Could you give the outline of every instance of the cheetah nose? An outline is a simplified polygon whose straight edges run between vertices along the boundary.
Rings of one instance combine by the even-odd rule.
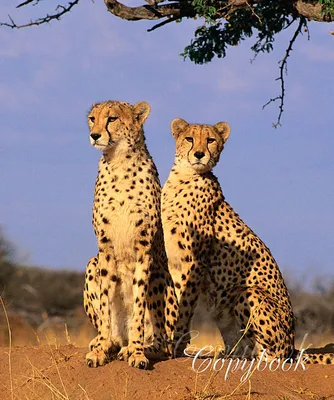
[[[90,135],[92,139],[96,141],[97,140],[101,137],[101,134],[97,133],[93,133]]]
[[[194,153],[194,155],[198,160],[199,158],[199,160],[205,156],[205,153],[203,152],[198,152],[198,151]]]

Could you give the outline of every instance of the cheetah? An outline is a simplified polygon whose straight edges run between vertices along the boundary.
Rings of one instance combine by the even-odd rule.
[[[157,169],[146,147],[143,126],[151,108],[145,101],[132,105],[117,101],[107,101],[102,103],[94,104],[88,115],[91,145],[102,152],[95,188],[93,212],[93,225],[98,244],[98,254],[89,261],[86,268],[84,292],[84,305],[86,313],[98,332],[96,337],[89,344],[90,351],[86,356],[87,366],[94,367],[101,366],[117,356],[120,360],[127,360],[130,366],[146,369],[150,358],[168,357],[178,310],[177,301],[172,279],[169,273],[167,259],[165,250],[161,218],[161,188]],[[150,343],[145,344],[144,329],[147,318],[151,325],[152,337]]]
[[[179,304],[179,314],[175,329],[174,338],[180,341],[175,354],[182,355],[189,339],[190,323],[200,295],[218,327],[225,344],[225,352],[232,356],[251,358],[259,357],[264,350],[268,361],[277,358],[292,359],[297,354],[294,347],[295,327],[295,320],[288,292],[280,271],[269,249],[253,231],[244,223],[225,199],[219,183],[212,170],[218,162],[222,151],[230,133],[230,126],[225,122],[220,122],[214,125],[189,124],[182,119],[174,119],[171,124],[172,133],[176,143],[176,151],[174,164],[162,191],[162,218],[169,268],[172,275]],[[309,356],[310,362],[334,363],[334,354],[318,356],[313,354]]]

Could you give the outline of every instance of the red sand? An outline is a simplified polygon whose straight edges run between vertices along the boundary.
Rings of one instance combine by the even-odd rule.
[[[263,371],[256,370],[238,389],[241,377],[249,367],[248,363],[243,371],[231,372],[225,380],[227,364],[218,374],[208,370],[197,374],[192,367],[192,359],[178,359],[159,362],[153,365],[151,370],[145,371],[131,368],[125,362],[117,361],[96,369],[87,368],[84,359],[87,350],[69,345],[56,348],[52,346],[26,347],[14,347],[11,351],[9,365],[9,348],[0,348],[0,363],[1,367],[0,380],[0,399],[66,399],[105,400],[136,399],[141,400],[170,399],[187,399],[208,400],[229,397],[233,399],[314,399],[319,400],[334,399],[334,365],[325,366],[319,365],[311,366],[305,371],[300,368],[286,372],[279,370],[272,372],[267,368]],[[196,364],[196,370],[203,361],[199,360]]]

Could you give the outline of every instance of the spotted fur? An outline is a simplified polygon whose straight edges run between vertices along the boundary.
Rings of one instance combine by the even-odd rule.
[[[218,181],[211,170],[218,162],[225,143],[231,133],[228,123],[221,122],[213,126],[188,123],[180,118],[172,122],[171,129],[176,142],[176,152],[174,165],[162,192],[162,216],[166,249],[169,261],[169,268],[173,277],[180,308],[176,331],[179,337],[187,338],[178,346],[178,354],[182,354],[189,337],[190,323],[200,295],[214,319],[222,335],[226,348],[226,352],[236,356],[257,357],[265,349],[268,359],[279,358],[292,358],[297,355],[294,347],[295,327],[295,320],[288,292],[280,271],[269,249],[253,231],[244,223],[225,199]],[[333,362],[334,354],[325,355],[309,355],[309,362]]]
[[[94,367],[104,364],[118,353],[118,358],[126,360],[134,367],[147,368],[149,358],[160,358],[169,354],[167,342],[172,339],[177,312],[177,302],[172,280],[168,270],[160,213],[160,203],[161,189],[157,170],[145,144],[143,125],[150,111],[149,105],[143,102],[133,105],[116,101],[108,101],[93,105],[88,117],[91,144],[103,152],[99,165],[99,169],[95,187],[93,214],[93,224],[98,243],[98,254],[90,260],[86,268],[86,277],[84,295],[85,311],[98,332],[97,336],[90,342],[90,351],[86,357],[88,365]],[[153,327],[152,340],[147,343],[147,332],[143,329],[146,316]]]

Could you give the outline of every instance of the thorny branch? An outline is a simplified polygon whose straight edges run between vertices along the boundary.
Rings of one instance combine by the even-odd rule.
[[[35,20],[32,20],[28,23],[20,25],[16,24],[10,15],[8,16],[11,23],[6,23],[0,22],[0,26],[5,26],[9,27],[13,29],[16,28],[16,29],[28,27],[33,26],[38,26],[47,23],[51,22],[53,20],[58,20],[65,14],[71,11],[72,8],[79,3],[80,0],[74,0],[71,2],[69,2],[67,6],[61,5],[57,5],[55,13],[50,15],[48,14],[44,17],[39,18]],[[33,2],[35,0],[27,0],[19,5],[16,7],[21,7]],[[37,4],[40,0],[36,0]]]
[[[280,103],[279,108],[279,112],[277,120],[273,125],[274,129],[281,125],[281,117],[283,113],[284,102],[285,94],[285,87],[284,74],[287,74],[287,60],[292,50],[292,47],[298,36],[298,35],[302,33],[302,28],[307,27],[306,18],[300,18],[298,26],[292,38],[289,43],[289,45],[285,52],[284,58],[279,62],[280,67],[279,68],[280,73],[278,78],[276,78],[276,81],[280,81],[281,87],[281,94],[271,99],[265,104],[261,107],[264,108],[270,104],[279,100]]]

